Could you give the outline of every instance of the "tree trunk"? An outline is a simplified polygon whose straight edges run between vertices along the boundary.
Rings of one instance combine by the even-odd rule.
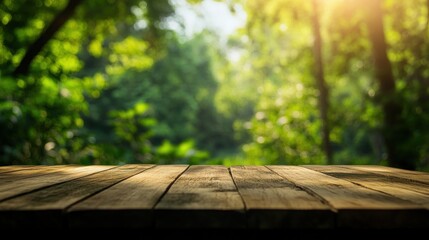
[[[320,115],[322,123],[322,147],[327,159],[327,164],[332,164],[332,151],[330,139],[330,132],[328,116],[329,102],[329,97],[328,88],[325,81],[324,76],[323,62],[322,55],[322,40],[320,31],[319,14],[319,7],[318,0],[312,0],[313,8],[313,15],[312,20],[314,40],[313,50],[314,52],[314,66],[315,78],[317,87],[319,91],[319,99],[318,99]]]
[[[50,24],[32,44],[28,48],[24,56],[16,69],[14,70],[13,75],[24,75],[28,74],[29,68],[31,64],[34,59],[40,52],[47,43],[58,31],[71,17],[74,13],[76,8],[83,0],[69,0],[68,4],[62,11],[58,13]]]
[[[426,3],[427,16],[426,23],[426,30],[428,30],[429,26],[429,0],[427,0]]]
[[[384,34],[383,15],[380,0],[366,0],[365,3],[367,7],[368,11],[367,23],[369,32],[369,37],[372,47],[374,61],[375,77],[378,82],[381,99],[381,103],[383,114],[383,133],[385,140],[388,162],[390,166],[408,169],[415,169],[417,159],[416,151],[411,151],[406,147],[407,141],[411,136],[412,132],[407,127],[402,120],[401,116],[402,112],[402,106],[395,96],[395,82],[390,61],[387,55],[387,47]]]

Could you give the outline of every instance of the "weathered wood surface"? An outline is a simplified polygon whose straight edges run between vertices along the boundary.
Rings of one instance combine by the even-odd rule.
[[[421,182],[427,184],[429,184],[429,174],[427,173],[413,171],[401,169],[397,169],[389,167],[377,166],[343,166],[345,167],[374,173],[387,176],[389,177],[406,179],[412,181]]]
[[[245,227],[244,214],[244,205],[230,174],[227,168],[223,166],[192,166],[178,178],[165,195],[155,207],[157,211],[156,224],[159,227],[180,227],[189,228],[196,227],[207,228],[211,227],[226,228],[241,228]]]
[[[56,171],[52,173],[39,176],[34,176],[22,179],[18,181],[1,181],[0,188],[0,201],[15,196],[28,192],[29,192],[45,187],[75,179],[79,178],[83,176],[88,175],[104,170],[111,168],[111,166],[87,166],[85,167],[70,167],[60,168]]]
[[[249,227],[263,228],[282,227],[305,228],[313,227],[316,228],[328,228],[334,226],[334,215],[329,206],[323,203],[317,198],[303,190],[298,188],[291,182],[286,180],[277,174],[262,166],[241,166],[239,167],[231,167],[231,172],[233,176],[239,192],[243,199],[246,205]]]
[[[0,169],[0,173],[4,173],[9,172],[17,171],[25,169],[35,167],[33,168],[37,168],[40,166],[24,165],[15,165],[13,166],[1,166]]]
[[[102,227],[128,227],[132,228],[147,227],[151,227],[154,225],[152,209],[174,180],[187,169],[187,166],[181,165],[167,165],[163,166],[158,166],[148,169],[121,182],[73,206],[69,209],[70,215],[70,226],[74,228],[84,228],[97,226]]]
[[[352,183],[346,180],[326,175],[306,168],[295,166],[270,166],[269,168],[301,187],[317,195],[337,211],[337,226],[350,228],[359,227],[373,228],[378,227],[388,228],[403,227],[411,227],[415,226],[424,227],[429,227],[427,220],[428,212],[422,209],[424,207],[415,203],[392,196],[386,193],[363,187]]]
[[[310,169],[318,171],[333,177],[340,178],[364,187],[389,194],[395,197],[413,202],[421,205],[429,209],[429,188],[427,185],[417,182],[411,182],[404,179],[387,177],[386,176],[358,170],[352,168],[348,169],[343,167],[331,166],[333,167],[321,166],[306,166]]]
[[[21,179],[32,177],[39,176],[54,172],[58,172],[64,170],[68,168],[73,168],[70,166],[63,166],[60,165],[56,166],[33,167],[22,168],[14,171],[13,169],[7,170],[0,175],[0,182],[7,182],[5,181],[12,182],[17,181]]]
[[[50,186],[46,188],[0,202],[0,226],[12,226],[14,227],[19,225],[55,228],[61,228],[63,223],[62,213],[65,209],[75,203],[84,199],[89,196],[109,187],[122,180],[145,170],[149,166],[141,166],[132,165],[115,168],[100,172],[60,184]],[[15,214],[17,212],[20,214]]]
[[[229,168],[221,166],[151,165],[126,165],[122,166],[13,166],[0,167],[0,228],[21,228],[25,227],[54,228],[259,228],[312,229],[363,228],[429,228],[429,174],[425,173],[378,166],[236,166]]]

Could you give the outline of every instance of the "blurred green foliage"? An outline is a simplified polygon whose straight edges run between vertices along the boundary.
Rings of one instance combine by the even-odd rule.
[[[216,33],[206,30],[187,37],[166,27],[168,21],[174,21],[174,6],[169,0],[82,1],[74,14],[54,36],[31,63],[29,74],[13,74],[31,43],[37,39],[56,16],[68,4],[66,0],[33,0],[30,5],[24,1],[3,0],[0,5],[0,164],[63,164],[67,163],[90,164],[158,163],[219,164],[231,165],[244,164],[323,164],[327,161],[321,148],[321,123],[317,105],[318,92],[313,75],[313,38],[310,19],[312,14],[311,1],[289,0],[220,1],[234,12],[243,8],[247,16],[246,24],[231,36],[226,44],[221,44]],[[365,22],[364,9],[360,0],[320,0],[325,70],[330,96],[329,116],[335,164],[387,164],[380,104],[383,100],[374,77],[371,49]],[[403,105],[404,128],[412,129],[413,134],[399,140],[400,146],[410,152],[419,169],[428,169],[429,165],[429,41],[428,7],[425,0],[401,1],[383,0],[386,39],[388,43],[388,55],[392,64],[397,86],[394,98]],[[198,5],[202,1],[188,0],[190,4]]]
[[[298,1],[290,0],[268,1],[256,0],[254,1],[241,1],[247,14],[247,24],[230,39],[230,51],[238,51],[242,56],[239,61],[231,63],[221,77],[221,81],[229,82],[220,87],[226,88],[217,95],[218,106],[228,114],[232,111],[236,112],[235,131],[238,136],[246,136],[247,142],[242,147],[242,154],[224,161],[228,163],[237,163],[236,157],[252,162],[258,161],[263,164],[318,164],[327,162],[321,148],[321,123],[318,114],[317,98],[319,93],[313,77],[313,36],[311,30],[311,1]],[[373,60],[366,22],[365,2],[361,1],[334,0],[321,2],[320,18],[323,41],[325,72],[330,94],[330,108],[328,113],[331,127],[330,137],[334,153],[334,164],[388,164],[383,130],[381,104],[388,96],[381,95],[374,75]],[[403,125],[398,128],[412,129],[413,134],[405,136],[397,136],[396,144],[422,170],[428,169],[429,161],[427,149],[429,145],[427,122],[429,114],[428,103],[429,90],[428,53],[429,19],[427,2],[422,0],[404,2],[382,0],[389,59],[392,64],[397,87],[394,98],[405,109],[400,113]],[[246,114],[241,112],[247,108]]]

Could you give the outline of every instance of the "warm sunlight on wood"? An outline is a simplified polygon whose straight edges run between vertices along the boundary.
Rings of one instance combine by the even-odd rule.
[[[302,166],[236,166],[229,168],[217,165],[126,165],[110,168],[99,166],[87,167],[69,166],[62,171],[56,171],[51,167],[31,167],[27,170],[44,170],[53,172],[40,176],[32,176],[25,179],[15,180],[13,176],[1,174],[0,190],[13,183],[20,191],[13,189],[7,190],[8,197],[0,201],[0,229],[20,229],[26,227],[45,229],[66,229],[71,230],[104,228],[115,229],[139,229],[144,230],[161,228],[163,232],[170,229],[273,229],[282,228],[287,229],[289,234],[306,232],[321,229],[339,230],[350,229],[392,229],[427,228],[429,221],[427,212],[429,201],[427,184],[413,181],[410,174],[428,176],[426,173],[375,166],[370,170],[352,166],[324,166],[320,165]],[[29,185],[27,179],[45,183]],[[387,176],[378,172],[388,173],[396,177]],[[17,167],[16,172],[25,171]]]

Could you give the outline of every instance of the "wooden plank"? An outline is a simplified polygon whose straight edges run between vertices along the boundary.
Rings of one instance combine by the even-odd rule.
[[[407,170],[388,167],[383,166],[361,165],[362,166],[353,165],[349,166],[343,165],[342,167],[364,171],[378,174],[390,177],[407,179],[413,181],[420,182],[425,184],[429,184],[429,174],[427,173],[420,172],[416,171],[411,171]]]
[[[334,177],[346,180],[368,188],[383,192],[393,196],[419,204],[428,209],[429,209],[429,189],[427,185],[416,182],[413,182],[398,178],[393,178],[358,170],[334,166],[307,166],[305,167],[328,175]]]
[[[416,204],[370,189],[354,184],[348,181],[332,177],[303,167],[293,166],[269,166],[269,168],[299,186],[318,195],[337,210],[337,223],[339,227],[346,228],[368,228],[425,227],[429,227],[429,216],[427,210]]]
[[[154,226],[153,208],[175,179],[187,169],[188,165],[167,165],[163,166],[157,166],[129,178],[71,207],[68,214],[69,224],[70,228],[92,228],[96,227],[105,228],[145,228]]]
[[[18,171],[21,170],[36,167],[32,165],[11,165],[9,166],[0,166],[0,174],[8,172]]]
[[[83,167],[72,167],[58,168],[55,172],[39,176],[28,178],[22,179],[18,181],[6,181],[0,183],[0,201],[22,194],[36,190],[42,188],[55,184],[71,180],[98,172],[106,170],[111,168],[114,166],[87,166]]]
[[[192,166],[180,176],[156,206],[156,226],[162,228],[166,227],[173,228],[240,228],[245,227],[244,204],[235,186],[227,168],[223,166],[199,166]]]
[[[247,210],[248,226],[252,228],[334,228],[334,214],[328,205],[322,203],[319,199],[314,197],[309,194],[265,167],[261,166],[242,166],[238,167],[231,167],[231,173],[239,191],[245,203]]]
[[[15,171],[5,172],[1,174],[0,175],[0,183],[11,182],[18,181],[22,179],[27,178],[39,176],[46,174],[64,170],[66,168],[71,168],[72,166],[61,165],[58,165],[54,166],[45,166],[39,167],[25,168],[18,170],[17,168]]]
[[[138,165],[127,165],[111,169],[87,176],[63,183],[52,186],[30,193],[7,200],[0,203],[0,226],[5,228],[24,227],[40,227],[59,228],[64,227],[63,218],[62,214],[67,207],[92,195],[125,179],[143,171],[151,167],[150,165],[136,166]]]

